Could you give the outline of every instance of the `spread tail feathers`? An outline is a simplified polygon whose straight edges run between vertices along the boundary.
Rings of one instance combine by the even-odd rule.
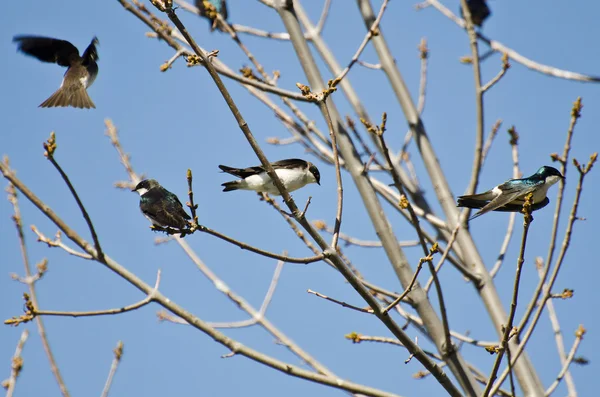
[[[74,90],[66,87],[61,87],[38,107],[44,108],[53,107],[64,107],[71,106],[77,108],[95,108],[95,106],[88,94],[84,86],[81,86]]]
[[[240,182],[238,181],[230,181],[232,182],[227,182],[222,184],[221,186],[224,186],[223,192],[233,191],[234,190],[238,190]]]

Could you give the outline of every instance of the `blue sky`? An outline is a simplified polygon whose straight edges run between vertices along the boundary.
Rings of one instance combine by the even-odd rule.
[[[152,176],[183,199],[186,193],[185,169],[193,169],[201,223],[259,247],[278,252],[286,249],[294,256],[310,256],[280,217],[248,192],[221,193],[220,184],[228,180],[216,165],[249,166],[258,162],[208,74],[202,68],[187,68],[180,59],[166,74],[158,69],[174,52],[162,42],[145,37],[146,27],[115,2],[27,1],[5,3],[6,22],[0,25],[2,72],[0,102],[4,122],[0,154],[7,154],[20,179],[88,240],[90,235],[63,181],[43,156],[42,142],[55,130],[58,142],[57,159],[69,175],[91,215],[106,253],[152,285],[158,268],[162,269],[161,292],[206,321],[233,321],[247,318],[203,277],[175,243],[156,246],[146,219],[138,212],[138,195],[112,187],[127,176],[105,134],[104,118],[112,118],[137,172]],[[155,304],[134,312],[101,318],[45,318],[48,335],[71,395],[101,393],[118,339],[125,343],[125,354],[113,384],[111,396],[216,395],[340,395],[340,391],[292,378],[242,357],[220,358],[229,351],[191,328],[157,321]],[[431,379],[416,381],[410,377],[422,368],[415,360],[405,366],[406,352],[399,348],[374,344],[353,345],[342,337],[349,332],[390,336],[376,318],[342,308],[305,293],[308,288],[360,306],[364,304],[342,277],[324,264],[300,265],[286,264],[267,317],[282,331],[341,377],[403,395],[440,395],[442,389]],[[419,81],[418,42],[426,36],[430,52],[426,109],[422,117],[455,196],[467,189],[473,155],[475,120],[472,70],[458,61],[470,52],[466,34],[433,8],[416,12],[411,1],[391,1],[381,26],[399,67],[416,99]],[[520,134],[521,168],[525,175],[550,162],[549,153],[562,152],[572,103],[580,95],[585,105],[573,138],[571,156],[584,162],[599,148],[600,100],[598,86],[548,77],[513,62],[505,78],[485,96],[486,133],[498,118],[505,120],[481,175],[480,189],[488,189],[513,175],[506,128],[514,124]],[[538,62],[590,75],[600,71],[600,59],[591,49],[600,29],[595,19],[600,6],[591,1],[576,7],[571,2],[517,1],[491,1],[493,15],[485,24],[484,33]],[[42,310],[97,310],[126,305],[143,298],[139,292],[97,263],[83,261],[38,243],[28,227],[33,224],[50,237],[57,229],[30,204],[20,198],[31,262],[49,258],[49,271],[36,286]],[[591,395],[597,389],[592,372],[600,350],[599,321],[594,309],[599,272],[589,248],[598,241],[595,225],[600,212],[593,204],[600,191],[597,169],[587,177],[579,212],[587,221],[578,223],[556,289],[574,288],[574,300],[555,302],[569,350],[579,323],[588,329],[580,351],[592,364],[572,370],[580,395]],[[37,108],[59,86],[64,69],[18,54],[11,39],[16,34],[37,34],[69,40],[82,51],[95,34],[99,39],[99,76],[89,91],[97,110]],[[276,262],[233,247],[210,236],[197,234],[186,239],[198,254],[233,290],[259,308]],[[0,379],[8,376],[12,353],[24,327],[32,331],[24,351],[25,366],[15,395],[59,395],[33,323],[16,328],[0,327]],[[496,336],[473,288],[448,266],[441,275],[452,328],[486,341]],[[10,279],[9,273],[24,274],[9,202],[0,199],[0,318],[20,314],[25,286]],[[348,76],[374,120],[385,110],[388,114],[388,142],[398,149],[406,130],[406,121],[382,72],[356,67]],[[322,186],[311,185],[293,194],[299,203],[313,196],[308,218],[334,222],[336,195],[334,169],[305,154],[301,146],[276,147],[262,144],[270,160],[300,156],[314,160],[321,170]],[[341,64],[348,62],[366,33],[353,2],[334,1],[323,35]],[[267,71],[281,70],[280,86],[295,91],[295,82],[307,82],[289,43],[246,37],[242,38]],[[537,212],[530,232],[517,319],[521,315],[538,279],[533,258],[546,255],[557,189],[551,189],[549,207]],[[258,140],[289,135],[272,113],[232,80],[224,81]],[[208,32],[207,22],[180,10],[182,20],[203,48],[220,50],[219,58],[235,70],[249,62],[225,34]],[[547,315],[543,317],[527,349],[546,387],[553,381],[560,368]],[[345,251],[368,279],[392,290],[401,290],[382,250],[348,247]],[[495,213],[477,219],[471,226],[487,267],[492,266],[504,236],[508,215]],[[272,31],[284,30],[276,13],[254,1],[229,0],[230,21]],[[349,177],[344,174],[346,211],[341,231],[365,240],[376,236]],[[225,332],[253,348],[299,366],[303,364],[258,327]],[[497,282],[499,293],[508,307],[521,230],[518,226]],[[494,358],[480,348],[464,346],[464,356],[488,373]],[[563,237],[568,212],[574,196],[577,172],[570,166],[559,240]],[[402,241],[415,239],[412,229],[386,205],[395,232]],[[484,82],[495,76],[501,65],[497,54],[482,63]],[[324,132],[327,127],[313,106],[300,105]],[[340,92],[333,97],[342,114],[355,116]],[[310,1],[304,6],[316,22],[323,2]],[[368,46],[362,59],[375,64],[377,54]],[[406,248],[407,255],[416,265],[421,249]],[[428,200],[435,202],[433,188],[422,178]],[[446,1],[450,10],[458,10],[458,1]],[[417,162],[417,170],[424,179],[423,167]],[[324,78],[333,77],[323,66]]]

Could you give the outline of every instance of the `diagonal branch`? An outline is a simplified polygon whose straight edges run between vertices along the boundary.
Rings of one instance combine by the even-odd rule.
[[[113,350],[114,358],[112,362],[108,377],[101,395],[101,397],[107,397],[115,374],[122,357],[123,353],[123,348],[124,346],[122,341],[118,341],[116,348]]]
[[[101,258],[103,254],[98,237],[90,217],[76,191],[67,175],[56,161],[54,155],[57,146],[54,132],[52,132],[48,141],[44,143],[45,153],[46,157],[57,170],[63,179],[77,203],[78,206],[87,224],[93,239],[96,251],[98,252],[98,256]]]
[[[21,355],[25,344],[28,338],[29,334],[29,330],[24,330],[21,335],[18,342],[13,356],[11,362],[11,372],[10,377],[2,382],[2,386],[6,389],[6,397],[12,397],[14,393],[15,388],[17,379],[21,372],[23,367],[23,359]]]

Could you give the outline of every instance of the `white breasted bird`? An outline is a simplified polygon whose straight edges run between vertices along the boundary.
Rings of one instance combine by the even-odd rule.
[[[481,209],[469,219],[473,219],[488,212],[493,211],[520,212],[522,208],[525,200],[526,195],[533,192],[532,203],[533,211],[542,208],[548,204],[549,200],[546,196],[549,187],[556,183],[560,180],[564,179],[563,175],[555,168],[548,166],[542,166],[536,173],[528,177],[519,179],[512,179],[483,193],[458,197],[457,207],[464,207]]]
[[[286,159],[271,163],[276,173],[288,191],[292,192],[310,183],[316,183],[320,185],[320,173],[316,166],[310,162],[300,159]],[[280,195],[279,191],[265,170],[263,166],[257,166],[245,168],[234,168],[223,165],[219,165],[220,170],[240,178],[239,180],[223,183],[224,188],[224,192],[241,189],[267,193],[274,195]]]

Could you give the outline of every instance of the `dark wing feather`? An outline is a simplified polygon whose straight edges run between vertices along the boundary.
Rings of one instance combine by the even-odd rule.
[[[185,210],[182,203],[180,201],[177,196],[169,192],[172,196],[176,200],[177,204],[170,205],[169,208],[176,212],[180,216],[181,216],[185,219],[190,220],[191,218]]]
[[[272,163],[273,167],[275,168],[284,169],[305,168],[307,167],[307,163],[305,160],[299,159],[293,158],[295,159],[286,159],[277,161]]]
[[[77,48],[68,41],[46,37],[36,36],[15,36],[12,41],[18,43],[18,49],[26,54],[34,57],[41,61],[46,62],[56,63],[62,66],[70,66],[73,61],[79,58],[79,52]]]
[[[88,63],[91,61],[97,61],[99,58],[96,46],[99,44],[97,37],[94,37],[82,55],[84,62]]]
[[[260,166],[251,167],[245,168],[236,168],[230,167],[223,165],[219,165],[219,167],[222,171],[230,174],[240,178],[245,178],[249,176],[257,174],[265,170]]]
[[[264,172],[266,172],[262,165],[244,168],[236,168],[230,167],[223,165],[219,165],[220,169],[225,172],[240,178],[244,178]],[[307,168],[307,161],[300,159],[286,159],[277,161],[271,163],[275,169],[284,169]]]

